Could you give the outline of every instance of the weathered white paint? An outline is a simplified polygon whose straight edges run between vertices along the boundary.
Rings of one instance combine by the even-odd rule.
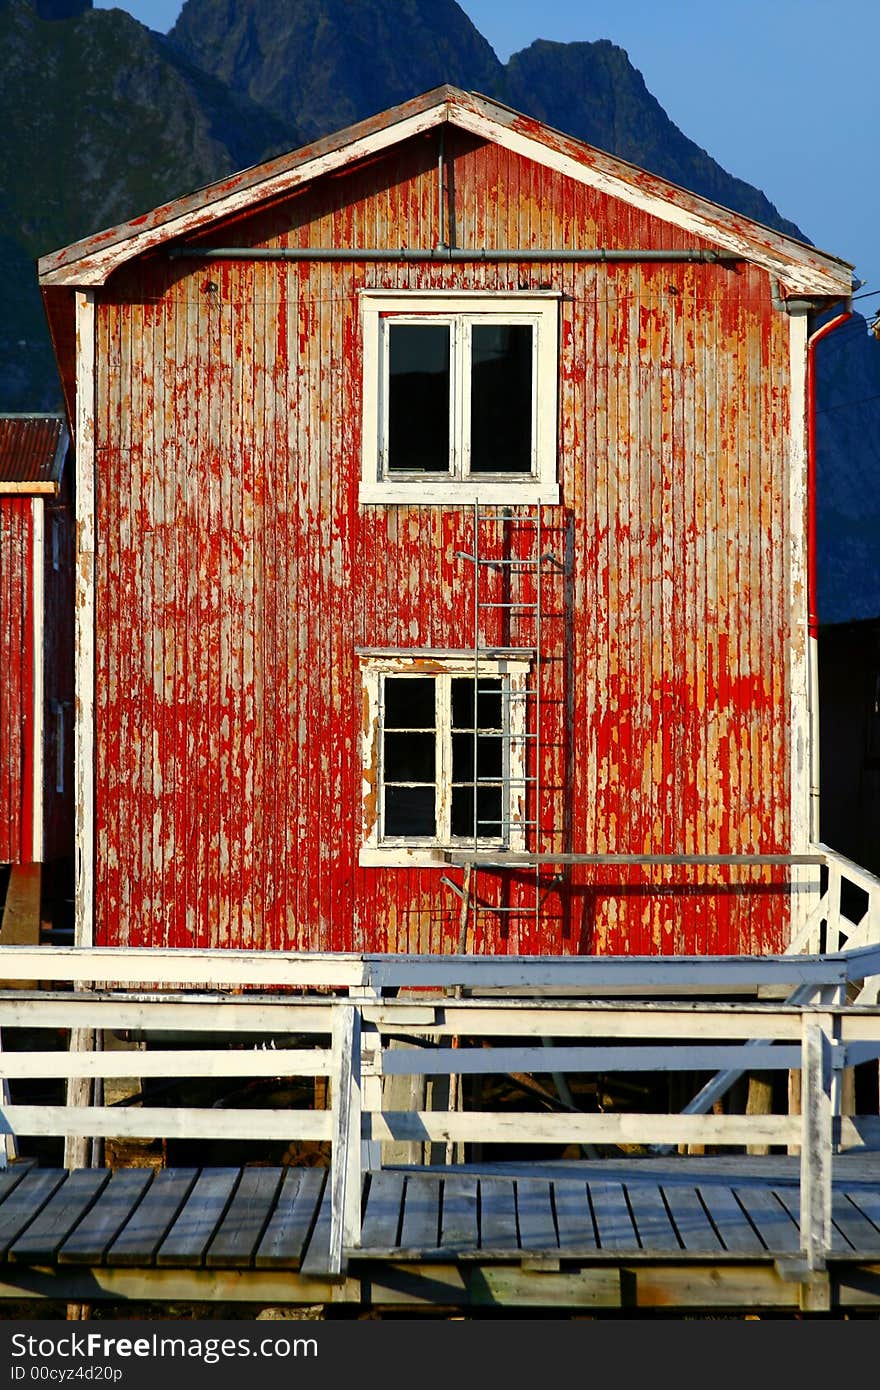
[[[526,1143],[622,1143],[639,1145],[658,1142],[738,1145],[759,1144],[788,1145],[801,1139],[800,1116],[690,1116],[637,1113],[573,1114],[538,1114],[526,1112],[480,1112],[407,1111],[368,1115],[364,1120],[365,1133],[374,1140],[430,1140],[435,1142]]]
[[[38,266],[42,285],[98,286],[124,262],[166,241],[192,233],[215,220],[235,218],[260,203],[283,196],[303,184],[362,159],[374,157],[390,146],[448,121],[461,128],[618,199],[764,267],[794,293],[830,295],[850,292],[851,267],[771,230],[732,215],[711,202],[681,190],[620,161],[548,131],[546,140],[511,128],[516,115],[488,100],[448,90],[439,96],[436,105],[400,120],[393,119],[364,135],[310,159],[270,162],[271,176],[232,189],[178,215],[170,204],[167,218],[158,224],[129,223],[108,231],[100,245],[92,238],[77,246],[43,257]],[[571,155],[559,147],[562,142],[572,149]]]
[[[808,851],[819,837],[812,823],[813,784],[818,774],[818,729],[816,719],[815,694],[810,686],[815,675],[815,662],[808,636],[807,487],[808,475],[807,430],[807,312],[793,312],[789,316],[790,384],[789,469],[789,558],[787,568],[789,590],[790,638],[790,747],[791,751],[790,792],[791,849],[796,852]],[[795,868],[791,876],[790,941],[796,940],[819,896],[819,871]]]
[[[215,987],[254,985],[272,987],[289,985],[380,990],[402,987],[449,989],[456,985],[487,992],[512,992],[605,993],[679,994],[693,989],[751,992],[762,986],[837,986],[880,972],[880,944],[874,944],[828,955],[620,957],[374,955],[167,948],[0,946],[0,981],[31,979],[74,982],[109,981],[118,984]],[[470,1007],[468,1000],[455,1006]]]
[[[137,1051],[63,1052],[0,1052],[0,1079],[68,1078],[73,1076],[109,1078],[130,1077],[252,1077],[325,1076],[331,1074],[330,1054],[324,1049],[221,1049]]]
[[[92,946],[94,927],[94,786],[95,582],[95,303],[92,291],[76,291],[76,419],[75,432],[76,532],[74,601],[75,605],[75,699],[76,713],[74,737],[75,835],[75,942],[82,947]]]
[[[476,669],[480,678],[500,678],[505,684],[507,767],[503,812],[508,821],[507,846],[512,853],[525,847],[525,799],[523,793],[525,775],[526,695],[532,663],[526,658],[498,653],[476,657],[472,650],[440,655],[430,652],[359,654],[365,699],[362,732],[362,842],[359,852],[360,865],[442,865],[446,848],[453,843],[450,826],[452,774],[450,762],[451,680],[454,676],[473,677]],[[383,832],[383,787],[380,767],[383,717],[382,678],[387,675],[430,675],[437,678],[437,753],[436,784],[438,835],[414,844],[413,839],[387,836]]]
[[[362,470],[359,491],[359,503],[400,503],[433,505],[558,503],[560,493],[557,463],[557,415],[559,294],[555,291],[507,295],[453,291],[359,292],[363,350],[363,387]],[[470,418],[470,382],[467,351],[462,345],[473,322],[528,323],[533,329],[532,473],[509,479],[469,475],[468,431],[465,424]],[[424,322],[427,318],[450,325],[452,337],[450,364],[450,446],[453,458],[452,476],[424,475],[409,479],[387,474],[384,461],[387,456],[388,326],[392,315],[395,322]]]
[[[141,1138],[291,1140],[323,1141],[331,1138],[331,1112],[291,1109],[280,1111],[257,1109],[208,1109],[156,1107],[38,1106],[13,1105],[0,1109],[0,1122],[18,1135],[43,1136],[64,1136],[70,1139],[93,1137],[136,1137]]]

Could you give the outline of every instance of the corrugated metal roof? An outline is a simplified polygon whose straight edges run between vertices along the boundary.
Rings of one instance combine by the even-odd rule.
[[[30,491],[41,492],[58,490],[68,443],[68,433],[62,415],[8,414],[0,416],[0,490]]]

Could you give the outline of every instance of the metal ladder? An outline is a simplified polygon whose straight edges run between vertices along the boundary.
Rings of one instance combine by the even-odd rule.
[[[500,652],[510,655],[520,652],[532,662],[527,686],[512,691],[506,681],[502,686],[502,819],[499,836],[506,847],[514,830],[522,832],[525,850],[540,854],[545,836],[542,824],[543,717],[542,708],[545,569],[557,561],[544,551],[544,521],[541,503],[526,505],[473,503],[473,551],[456,551],[456,557],[473,566],[472,607],[472,644],[474,664],[473,770],[474,788],[473,862],[466,865],[461,886],[445,880],[461,897],[459,952],[476,943],[479,920],[490,913],[521,926],[527,922],[536,934],[544,895],[539,864],[520,871],[531,880],[529,889],[519,885],[513,903],[509,885],[498,884],[496,902],[480,891],[479,856],[489,853],[478,832],[477,791],[479,785],[477,758],[479,734],[477,706],[483,661]],[[513,776],[511,769],[512,744],[523,739],[521,775]],[[514,734],[511,715],[514,700],[524,702],[523,730]],[[510,820],[511,793],[522,798],[522,814]],[[532,534],[528,548],[521,543],[523,530]],[[500,870],[493,866],[492,874],[496,879]],[[500,629],[498,641],[489,640]]]

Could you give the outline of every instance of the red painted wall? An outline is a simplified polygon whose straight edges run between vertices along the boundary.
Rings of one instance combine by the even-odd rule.
[[[356,294],[360,287],[561,290],[559,429],[560,507],[544,509],[544,548],[559,560],[545,586],[541,849],[592,852],[786,852],[790,846],[788,320],[771,309],[769,278],[756,268],[697,265],[270,263],[170,261],[158,252],[122,271],[98,297],[97,340],[96,940],[102,943],[412,951],[453,951],[459,933],[459,899],[440,882],[444,869],[359,868],[362,697],[358,647],[470,647],[472,572],[455,554],[473,544],[470,508],[358,505],[362,359]],[[526,952],[728,952],[782,949],[787,935],[786,900],[765,872],[576,870],[546,896],[541,916],[483,913],[472,949]],[[453,184],[459,246],[694,246],[693,236],[450,127],[445,148]],[[215,244],[433,245],[437,239],[436,132],[215,233]],[[484,900],[530,898],[533,883],[482,873],[478,885]]]
[[[27,863],[32,861],[33,771],[32,761],[33,668],[32,557],[32,498],[21,496],[1,496],[0,501],[0,863]]]

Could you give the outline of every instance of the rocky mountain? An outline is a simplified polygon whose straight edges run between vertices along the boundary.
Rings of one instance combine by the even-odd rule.
[[[0,144],[0,264],[7,288],[6,311],[0,323],[0,410],[57,408],[60,397],[34,271],[37,256],[276,153],[349,124],[446,81],[490,95],[750,217],[806,240],[805,234],[781,215],[765,193],[732,176],[670,121],[623,50],[606,40],[566,44],[538,40],[503,64],[454,0],[188,0],[167,37],[151,31],[120,10],[93,10],[90,0],[0,0],[0,114],[5,138]],[[826,621],[880,615],[880,508],[871,512],[880,462],[880,348],[859,317],[819,346],[819,456],[821,573],[820,616]]]
[[[0,327],[0,409],[25,411],[57,408],[60,395],[34,268],[37,256],[149,208],[298,142],[297,134],[266,110],[194,65],[176,48],[120,10],[93,10],[81,0],[3,0],[0,4],[0,139],[0,268],[8,293]]]
[[[169,36],[171,43],[198,65],[305,132],[309,140],[341,128],[445,82],[497,95],[505,71],[492,50],[454,0],[188,0]]]

